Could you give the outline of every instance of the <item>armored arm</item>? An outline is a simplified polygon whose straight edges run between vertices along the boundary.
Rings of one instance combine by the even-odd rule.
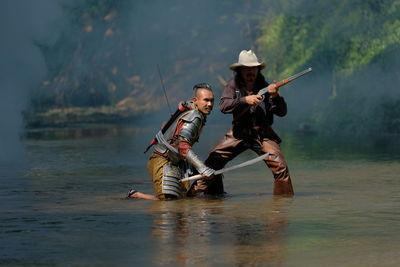
[[[206,166],[203,162],[193,151],[194,150],[190,150],[187,152],[186,159],[187,161],[196,168],[197,171],[202,175],[208,177],[214,174],[215,170]]]
[[[197,110],[193,110],[183,117],[182,118],[183,123],[179,131],[178,136],[178,146],[180,155],[187,160],[187,162],[194,166],[201,175],[207,176],[211,176],[214,172],[214,170],[206,166],[203,162],[192,149],[192,145],[197,141],[200,135],[203,124],[204,118],[202,114]]]

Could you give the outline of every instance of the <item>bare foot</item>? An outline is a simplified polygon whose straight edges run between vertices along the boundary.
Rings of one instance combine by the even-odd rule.
[[[130,189],[128,192],[126,199],[127,198],[136,198],[152,200],[159,200],[159,198],[153,195],[147,194],[142,193],[137,191],[133,189]]]

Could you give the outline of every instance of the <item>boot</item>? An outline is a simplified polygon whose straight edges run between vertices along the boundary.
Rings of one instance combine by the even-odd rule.
[[[276,195],[285,196],[289,196],[289,197],[294,195],[294,193],[290,177],[285,178],[277,179],[274,182],[274,187],[273,194]]]

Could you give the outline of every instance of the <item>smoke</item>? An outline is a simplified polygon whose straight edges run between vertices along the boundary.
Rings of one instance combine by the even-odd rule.
[[[20,140],[21,131],[23,126],[21,113],[26,106],[31,91],[45,78],[47,71],[43,56],[41,52],[35,44],[38,41],[44,41],[48,43],[54,42],[57,37],[57,26],[61,25],[60,19],[63,15],[59,2],[51,0],[29,1],[19,1],[7,0],[1,2],[0,15],[0,32],[1,36],[0,49],[0,122],[1,127],[0,136],[0,162],[14,161],[20,159],[22,151]]]
[[[331,4],[320,4],[318,10],[311,9],[309,1],[268,1],[254,0],[237,2],[225,0],[217,1],[205,0],[181,1],[145,0],[99,1],[94,0],[76,1],[59,0],[17,1],[6,0],[0,3],[0,25],[2,40],[0,44],[0,118],[1,122],[0,161],[21,157],[22,150],[20,139],[23,129],[22,113],[34,98],[54,97],[57,92],[65,93],[73,104],[80,105],[116,103],[128,95],[133,96],[137,104],[150,105],[159,115],[151,118],[154,127],[159,127],[161,121],[166,120],[168,111],[156,65],[159,65],[169,100],[173,110],[179,101],[191,98],[193,85],[200,82],[207,82],[213,85],[216,98],[216,106],[207,123],[230,126],[231,116],[220,114],[217,106],[222,90],[221,79],[228,80],[233,76],[228,66],[237,61],[238,53],[244,49],[254,49],[259,58],[268,64],[272,59],[263,57],[260,42],[260,23],[267,17],[273,18],[283,12],[287,15],[304,18],[320,18],[319,14],[325,14],[333,29],[332,33],[338,37],[337,42],[342,42],[360,31],[366,31],[366,26],[374,22],[366,18],[348,30],[342,18],[331,15]],[[282,88],[281,93],[288,101],[289,113],[284,119],[277,118],[274,127],[312,123],[319,124],[330,130],[347,127],[350,132],[362,121],[366,128],[379,127],[379,105],[389,98],[398,98],[399,68],[398,49],[371,61],[364,69],[355,71],[348,77],[335,72],[335,55],[328,44],[320,57],[310,62],[313,72]],[[267,77],[267,81],[279,80],[287,77]],[[93,99],[84,99],[82,91],[92,95]],[[313,29],[317,37],[319,29]],[[43,86],[45,80],[49,86]],[[334,48],[336,43],[330,45]]]
[[[60,90],[67,93],[71,85],[77,85],[79,90],[96,90],[101,93],[109,93],[110,88],[121,95],[116,94],[116,98],[139,90],[138,101],[149,102],[158,100],[157,109],[166,110],[165,102],[156,65],[160,66],[171,105],[175,106],[179,101],[191,98],[193,85],[200,82],[208,82],[213,84],[217,103],[222,89],[220,82],[221,78],[227,80],[231,75],[228,66],[236,61],[239,50],[253,48],[255,40],[254,8],[259,1],[246,1],[244,5],[238,5],[229,1],[160,1],[103,1],[23,0],[5,0],[0,3],[0,30],[2,38],[0,45],[0,121],[2,129],[0,135],[0,161],[7,161],[21,158],[23,150],[20,140],[23,130],[22,114],[32,99],[49,96]],[[82,99],[79,95],[69,97],[79,104]],[[62,83],[66,78],[70,78],[70,84]],[[48,87],[43,86],[44,81],[53,85]],[[213,115],[217,116],[219,113],[216,107]],[[155,122],[158,126],[161,119]],[[132,80],[140,82],[132,84]]]
[[[237,56],[240,50],[251,48],[253,42],[250,31],[243,34],[246,23],[251,22],[250,15],[243,22],[238,19],[237,14],[244,16],[251,11],[251,6],[247,9],[233,4],[228,1],[181,1],[175,0],[166,2],[160,0],[156,1],[132,1],[126,21],[134,40],[132,45],[135,56],[136,67],[139,74],[153,77],[153,81],[159,91],[160,83],[156,68],[158,63],[165,79],[165,83],[170,97],[175,101],[182,100],[176,98],[191,98],[193,85],[200,82],[209,82],[217,88],[221,87],[217,79],[218,74],[228,79],[230,75],[228,66],[237,60]]]
[[[151,127],[158,128],[161,122],[167,119],[169,114],[156,65],[160,67],[170,104],[173,110],[179,101],[191,98],[193,85],[200,82],[208,82],[214,87],[216,105],[203,133],[214,132],[212,136],[202,136],[216,143],[225,130],[220,125],[230,126],[231,116],[221,114],[217,108],[222,89],[221,80],[229,80],[232,74],[228,66],[237,61],[238,53],[244,49],[254,49],[261,60],[269,63],[272,58],[264,58],[259,46],[260,23],[266,17],[273,18],[283,12],[287,15],[312,18],[325,17],[333,27],[332,33],[337,37],[336,42],[342,42],[359,32],[369,31],[374,22],[366,17],[349,29],[340,16],[331,16],[332,4],[320,4],[319,10],[313,9],[309,1],[268,1],[254,0],[237,2],[225,0],[218,1],[206,0],[183,1],[179,0],[162,1],[128,0],[121,1],[72,0],[5,0],[0,2],[0,124],[0,162],[15,161],[23,158],[23,146],[20,140],[24,130],[22,114],[31,103],[32,99],[47,99],[60,92],[76,105],[116,103],[128,95],[133,96],[138,105],[148,105],[157,112],[142,119],[151,122]],[[325,132],[345,131],[349,133],[371,131],[371,129],[396,132],[400,131],[398,120],[399,109],[396,100],[400,101],[398,86],[400,58],[397,46],[376,58],[361,70],[354,71],[352,75],[347,77],[334,71],[335,53],[330,53],[329,44],[325,54],[310,63],[314,72],[282,88],[281,93],[287,100],[289,112],[285,118],[275,120],[275,128],[287,127],[291,128],[303,125],[320,125]],[[94,96],[89,101],[82,96],[82,91]],[[267,77],[268,82],[287,77]],[[330,44],[333,48],[339,43]],[[317,35],[319,29],[314,29]]]

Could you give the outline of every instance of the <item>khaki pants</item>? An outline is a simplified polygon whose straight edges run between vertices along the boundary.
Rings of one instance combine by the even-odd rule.
[[[229,130],[222,141],[214,148],[205,162],[206,165],[216,170],[223,168],[227,163],[245,150],[250,149],[254,151],[259,155],[266,153],[270,154],[264,161],[273,174],[275,180],[274,183],[274,195],[292,195],[294,194],[288,167],[280,148],[279,144],[271,140],[267,139],[261,140],[257,138],[245,140],[236,139],[233,135],[231,130]],[[203,180],[207,183],[207,188],[204,192],[212,195],[224,193],[222,178],[222,175],[218,175],[209,180]]]
[[[166,158],[158,154],[154,153],[150,156],[149,162],[148,160],[147,166],[149,173],[153,183],[153,187],[156,195],[159,199],[163,200],[168,199],[173,199],[177,197],[175,196],[170,195],[166,194],[163,194],[162,189],[162,183],[164,175],[164,166],[167,165],[172,165],[172,163]],[[183,182],[181,188],[181,197],[185,197],[187,193],[189,186],[190,186],[188,182]]]

